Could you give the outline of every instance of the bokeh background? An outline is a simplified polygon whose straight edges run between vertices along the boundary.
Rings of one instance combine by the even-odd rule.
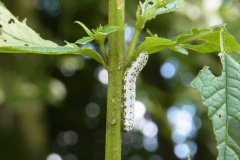
[[[0,54],[0,160],[104,160],[107,81],[107,74],[101,65],[88,57],[72,55],[51,56],[27,54]],[[192,52],[187,56],[167,50],[151,55],[148,64],[141,73],[137,81],[136,114],[136,122],[134,131],[122,134],[122,160],[171,160],[186,159],[188,152],[194,160],[215,160],[217,154],[216,143],[212,129],[212,124],[207,115],[207,108],[201,104],[200,94],[190,87],[189,84],[204,65],[208,65],[215,75],[221,75],[221,66],[217,53],[208,55]],[[69,42],[74,42],[86,34],[81,27],[73,23],[77,20],[82,22],[90,28],[95,28],[100,25],[106,25],[108,20],[108,0],[2,0],[6,7],[21,20],[27,18],[27,24],[40,33],[42,37],[63,45],[65,39]],[[151,32],[160,36],[169,38],[195,27],[205,28],[226,22],[228,30],[239,40],[240,1],[236,0],[185,0],[182,8],[172,13],[159,16],[145,25]],[[126,1],[126,48],[133,33],[135,22],[135,16],[138,0]],[[234,121],[229,122],[229,133],[240,145],[240,125]],[[138,41],[142,41],[147,34],[143,33]],[[92,43],[88,46],[98,49],[96,44]]]

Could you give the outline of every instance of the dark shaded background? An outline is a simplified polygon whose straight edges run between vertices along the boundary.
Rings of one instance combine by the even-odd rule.
[[[23,54],[0,54],[0,160],[99,160],[104,159],[106,100],[107,86],[104,81],[104,71],[98,63],[90,58],[70,55],[54,56]],[[150,56],[149,62],[142,72],[137,83],[137,100],[142,106],[136,106],[136,110],[141,111],[142,114],[134,131],[123,135],[123,160],[166,160],[185,159],[187,153],[191,153],[192,159],[199,160],[205,159],[210,160],[216,159],[216,144],[213,133],[211,121],[207,118],[207,108],[202,106],[199,94],[187,85],[204,65],[208,65],[216,76],[221,74],[221,66],[217,53],[209,55],[203,55],[192,52],[187,56],[167,50]],[[63,45],[65,40],[73,42],[85,35],[84,30],[72,22],[79,20],[90,28],[97,28],[99,24],[106,25],[107,21],[108,0],[2,0],[9,10],[21,20],[27,17],[27,24],[40,33],[43,38],[51,40]],[[152,33],[169,38],[181,33],[192,27],[208,27],[224,22],[228,23],[227,28],[239,40],[239,0],[201,0],[197,1],[191,0],[186,0],[182,8],[173,13],[159,16],[152,21],[147,23],[146,28],[150,29]],[[127,37],[131,37],[132,27],[135,23],[135,14],[138,0],[126,1]],[[229,127],[231,136],[239,143],[240,126],[232,120]],[[142,33],[140,42],[146,34]],[[94,43],[89,45],[97,48]],[[127,45],[129,39],[125,39]]]

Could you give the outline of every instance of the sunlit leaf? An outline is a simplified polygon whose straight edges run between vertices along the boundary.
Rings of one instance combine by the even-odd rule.
[[[137,16],[137,28],[142,29],[144,26],[146,22],[146,21],[150,20],[154,18],[158,15],[166,13],[173,11],[178,8],[179,8],[183,0],[146,0],[143,2],[139,1],[140,4],[139,5],[136,16]]]
[[[218,77],[214,76],[208,68],[209,67],[204,67],[196,78],[193,80],[192,85],[195,88],[200,91],[204,105],[208,106],[208,116],[212,121],[215,135],[216,135],[218,154],[218,160],[239,160],[240,156],[240,148],[228,134],[228,124],[230,119],[233,119],[240,123],[240,63],[225,52],[221,52],[219,55],[221,59],[221,61],[223,68],[222,75]]]
[[[90,36],[82,38],[76,41],[75,43],[82,44],[83,44],[93,41],[91,40],[96,40],[98,42],[104,42],[105,39],[107,35],[113,32],[115,32],[121,27],[115,26],[100,26],[96,29],[92,31],[91,31],[82,23],[78,21],[74,22],[78,24],[86,31],[86,33]]]
[[[90,42],[94,40],[93,38],[88,36],[89,37],[84,37],[76,41],[75,43],[80,44],[85,44]]]
[[[163,1],[155,0],[146,0],[142,3],[140,0],[140,14],[141,16],[146,18],[147,20],[151,20],[151,19],[156,17],[158,15],[170,12],[180,7],[182,0],[161,0]]]
[[[175,43],[184,48],[193,50],[198,51],[204,53],[210,53],[216,51],[220,51],[219,42],[219,38],[221,29],[225,27],[225,24],[221,25],[220,25],[204,29],[194,28],[188,31],[183,33],[178,36],[171,38]],[[189,42],[193,42],[194,41],[198,41],[194,43],[196,44],[189,44]],[[201,46],[201,48],[197,50],[198,47]]]
[[[226,51],[230,53],[230,52],[235,51],[240,53],[240,46],[234,37],[229,33],[225,27],[225,24],[221,24],[223,25],[220,25],[205,29],[193,28],[190,30],[170,39],[163,38],[154,36],[155,37],[147,37],[136,49],[134,55],[138,55],[140,52],[144,50],[149,52],[150,54],[158,52],[167,48],[171,49],[177,52],[184,54],[188,54],[188,51],[186,49],[197,51],[203,53],[210,53],[218,51],[220,51],[219,40],[220,32],[223,28],[226,34],[225,37],[225,45]]]
[[[0,47],[5,46],[22,46],[41,47],[58,47],[58,45],[50,41],[42,39],[38,34],[26,25],[26,19],[22,22],[21,22],[10,13],[0,1]]]
[[[143,51],[147,51],[150,54],[155,53],[164,49],[169,48],[167,47],[172,47],[174,46],[174,42],[170,40],[165,38],[155,37],[147,37],[143,43],[139,46],[136,48],[135,53],[139,54],[139,53]]]
[[[25,19],[22,23],[10,13],[3,4],[3,3],[0,2],[0,52],[5,53],[26,53],[49,54],[55,55],[66,54],[76,54],[88,56],[92,57],[94,59],[105,66],[106,67],[105,63],[99,54],[95,51],[89,48],[79,48],[77,45],[68,43],[64,46],[60,46],[55,43],[51,41],[42,39],[38,34],[29,27],[26,25],[26,21]]]
[[[185,32],[176,37],[169,39],[158,37],[147,37],[144,42],[139,45],[136,49],[134,54],[137,54],[144,50],[149,52],[149,54],[158,52],[167,48],[169,48],[177,52],[185,54],[188,54],[187,49],[197,50],[188,46],[191,46],[196,47],[195,45],[185,44],[196,40],[200,40],[204,42],[203,40],[208,41],[209,39],[209,44],[212,44],[210,45],[204,45],[201,51],[209,52],[218,51],[220,50],[219,43],[219,34],[221,27],[222,26],[214,28],[202,29],[194,28],[187,32]],[[206,37],[211,37],[211,36],[215,37],[211,39]],[[217,40],[218,43],[216,43],[216,38]]]
[[[209,53],[220,50],[219,41],[219,37],[220,33],[219,31],[222,27],[220,26],[216,26],[208,29],[202,29],[194,28],[190,31],[192,31],[190,34],[184,35],[179,36],[176,42],[180,44],[180,46],[185,47],[183,48],[194,50],[203,53]],[[227,52],[231,53],[233,50],[240,53],[240,47],[238,43],[234,37],[223,27],[225,32],[226,32],[226,36],[225,47],[227,51]],[[187,42],[190,39],[197,40],[201,43],[199,44],[183,44],[183,42]]]
[[[118,31],[120,28],[121,27],[115,26],[104,26],[101,32],[105,33],[106,34],[110,34],[110,33]]]
[[[178,45],[174,46],[169,48],[175,51],[183,54],[188,55],[188,51],[184,48]]]
[[[157,15],[167,13],[175,10],[176,9],[180,8],[181,4],[182,4],[183,0],[171,0],[168,2],[167,3],[164,7],[159,8],[155,13]]]

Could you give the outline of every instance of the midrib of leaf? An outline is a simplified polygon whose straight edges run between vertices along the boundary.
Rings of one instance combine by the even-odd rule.
[[[228,152],[227,151],[227,149],[226,149],[228,145],[226,142],[227,138],[228,122],[227,124],[228,120],[228,98],[229,100],[228,96],[231,94],[229,94],[228,85],[228,64],[226,58],[227,60],[225,53],[226,55],[225,51],[224,53],[221,53],[219,54],[223,54],[224,58],[224,64],[226,65],[223,65],[225,73],[224,71],[225,76],[226,74],[225,78],[226,76],[225,81],[225,102],[223,106],[226,113],[226,118],[224,120],[224,124],[225,125],[221,126],[226,128],[225,131],[227,132],[224,132],[224,141],[220,142],[217,143],[219,143],[218,146],[224,143],[225,145],[224,149],[224,153]],[[226,159],[226,155],[228,154],[224,154],[224,159]],[[219,110],[221,108],[220,106]],[[218,139],[218,137],[215,138]],[[232,149],[230,146],[229,147]]]
[[[224,62],[223,66],[224,68],[224,72],[223,70],[225,77],[225,88],[224,90],[225,94],[225,98],[224,102],[225,102],[210,118],[212,119],[216,112],[217,113],[221,109],[225,111],[226,116],[223,121],[223,125],[219,129],[220,131],[223,127],[224,133],[224,139],[222,139],[223,141],[221,142],[219,138],[221,136],[216,136],[216,138],[218,142],[218,146],[223,145],[221,144],[225,145],[224,150],[224,160],[227,160],[227,147],[234,151],[234,148],[230,147],[227,141],[228,133],[227,134],[228,128],[228,123],[229,117],[232,118],[228,112],[228,111],[230,108],[229,102],[230,98],[228,97],[231,97],[231,93],[230,93],[228,88],[230,87],[229,84],[229,80],[228,82],[229,77],[229,73],[231,72],[229,69],[230,65],[228,61],[227,60],[227,56],[229,55],[225,55],[228,53],[223,52],[225,53],[219,53],[223,55],[221,56],[224,56]],[[233,97],[235,98],[234,95]],[[220,89],[219,91],[221,91]]]

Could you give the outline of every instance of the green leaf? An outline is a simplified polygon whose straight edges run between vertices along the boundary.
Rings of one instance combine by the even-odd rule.
[[[91,38],[93,35],[93,34],[84,24],[79,21],[75,21],[75,23],[79,24],[85,31]]]
[[[194,28],[190,30],[170,39],[163,38],[159,37],[147,37],[144,42],[139,45],[136,49],[134,53],[134,54],[138,55],[140,52],[145,51],[149,52],[149,54],[158,52],[167,48],[169,48],[177,52],[185,54],[189,54],[188,53],[186,49],[190,49],[199,51],[200,52],[207,53],[220,50],[219,43],[219,36],[220,31],[222,28],[222,26],[217,26],[210,28],[206,29],[202,29]],[[201,49],[197,50],[197,45],[185,44],[193,41],[195,40],[200,40],[204,43],[206,41],[208,45],[205,44]],[[210,38],[211,36],[215,38]],[[215,42],[217,41],[218,43]]]
[[[147,37],[143,43],[139,46],[136,49],[134,53],[134,54],[138,54],[142,52],[143,51],[147,51],[149,55],[150,54],[160,51],[168,47],[172,47],[174,46],[174,42],[170,40],[165,38],[155,37]]]
[[[226,32],[225,39],[225,48],[228,53],[231,53],[233,50],[239,52],[240,54],[240,47],[238,43],[234,37],[229,33],[225,27],[225,24],[220,24],[222,25],[218,25],[205,29],[193,28],[189,31],[171,39],[175,42],[175,43],[184,48],[193,50],[198,52],[205,53],[211,53],[216,51],[220,51],[220,45],[219,47],[220,42],[219,39],[221,29],[224,29],[225,34]],[[193,41],[196,40],[201,44],[185,44],[192,41]]]
[[[75,21],[75,23],[79,24],[87,33],[89,36],[90,37],[85,37],[76,41],[75,43],[82,44],[88,43],[89,42],[93,40],[96,40],[98,42],[104,42],[105,39],[107,35],[113,32],[115,32],[121,28],[117,26],[107,26],[109,25],[102,27],[104,26],[100,26],[95,30],[91,31],[82,23],[78,21]]]
[[[22,46],[41,47],[57,47],[59,46],[55,43],[47,40],[42,39],[38,34],[26,25],[26,21],[25,19],[22,23],[10,13],[0,1],[0,47],[5,46]]]
[[[22,22],[21,22],[10,13],[3,4],[4,3],[0,2],[0,52],[5,53],[25,53],[48,54],[56,55],[67,54],[76,54],[88,56],[92,57],[94,59],[100,63],[105,67],[106,67],[106,65],[102,58],[97,52],[90,48],[82,47],[84,48],[79,48],[77,45],[68,43],[64,46],[60,46],[55,43],[51,41],[42,39],[38,34],[29,27],[26,24],[26,19]]]
[[[100,54],[97,53],[97,52],[90,48],[84,47],[79,49],[79,53],[83,55],[92,57],[94,59],[101,64],[106,68],[107,68],[107,66],[104,61],[100,55]]]
[[[88,36],[89,37],[84,37],[76,41],[75,43],[80,44],[85,44],[90,42],[94,40],[93,38]]]
[[[188,55],[188,51],[184,48],[178,45],[171,47],[170,48],[170,49],[183,54]]]
[[[117,26],[110,26],[106,25],[108,26],[104,26],[101,31],[102,32],[106,34],[107,35],[113,32],[115,32],[119,30],[121,28]]]
[[[183,0],[171,0],[168,2],[167,3],[164,7],[159,8],[155,13],[157,15],[168,13],[175,10],[176,9],[180,8],[181,4],[182,4]]]
[[[187,49],[189,49],[197,51],[203,53],[209,53],[220,50],[219,41],[219,32],[212,32],[214,33],[203,36],[200,38],[198,39],[203,41],[203,43],[198,45],[186,44],[182,44],[181,46]],[[238,43],[234,37],[225,29],[226,35],[226,40],[225,45],[227,52],[230,52],[235,51],[239,53],[240,53],[240,47]]]
[[[55,55],[72,54],[87,56],[88,56],[94,59],[101,64],[106,68],[106,65],[104,61],[100,55],[97,52],[90,48],[84,47],[80,48],[78,47],[74,48],[68,47],[60,47],[62,46],[56,47],[28,47],[24,46],[20,47],[10,46],[6,46],[4,47],[0,47],[0,52],[5,53],[31,53],[42,54]]]
[[[142,4],[141,0],[137,11],[136,17],[137,15],[137,28],[141,29],[144,28],[145,22],[154,18],[158,15],[166,13],[173,11],[178,8],[179,8],[183,0],[145,0]]]
[[[220,41],[219,43],[220,31],[223,29],[226,34],[225,37],[225,45],[226,51],[230,53],[230,52],[235,51],[239,53],[240,53],[240,46],[234,37],[229,33],[225,27],[225,23],[221,25],[213,26],[213,27],[205,29],[193,28],[190,30],[170,39],[163,38],[154,36],[152,37],[147,37],[144,42],[143,42],[138,46],[134,52],[134,55],[138,55],[140,52],[144,51],[148,51],[149,53],[150,54],[158,52],[167,48],[183,54],[188,54],[188,51],[185,49],[188,49],[196,51],[203,53],[210,53],[218,51],[220,51]],[[196,44],[191,44],[188,42],[193,42],[194,40]],[[153,35],[152,32],[151,35]]]
[[[97,29],[93,29],[92,32],[82,23],[78,21],[74,22],[77,23],[81,26],[82,26],[89,36],[90,37],[85,37],[76,41],[75,43],[80,44],[84,44],[90,42],[94,40],[99,44],[102,56],[107,63],[108,59],[107,61],[107,56],[106,54],[104,45],[106,37],[110,34],[110,33],[115,32],[121,28],[117,26],[108,26],[110,25],[104,26],[104,27],[100,25]]]
[[[136,52],[139,53],[144,50],[149,52],[149,54],[157,52],[167,48],[169,48],[173,50],[184,54],[188,54],[186,50],[184,48],[188,49],[192,49],[195,50],[195,45],[185,44],[191,42],[195,40],[209,41],[210,46],[205,45],[202,50],[198,50],[203,52],[207,50],[208,51],[210,50],[211,52],[220,50],[219,43],[219,35],[221,27],[218,26],[214,28],[202,29],[194,28],[187,32],[185,32],[176,37],[169,39],[158,37],[147,37],[145,41],[139,46],[136,48],[135,53],[136,55]],[[215,37],[211,39],[210,38],[211,36]],[[218,42],[217,44],[216,42],[216,38]],[[186,47],[188,46],[192,46],[192,48],[190,47]]]
[[[220,25],[205,29],[193,28],[190,30],[184,33],[183,33],[176,37],[171,38],[175,43],[184,48],[193,50],[204,53],[208,53],[216,51],[220,51],[219,42],[219,38],[221,29],[225,27],[225,23],[224,25]],[[186,44],[186,43],[194,41],[196,41],[197,39],[198,44],[193,44],[195,45],[190,44]]]
[[[240,63],[225,52],[220,52],[220,57],[223,68],[222,75],[219,77],[215,77],[211,72],[206,66],[202,69],[197,77],[193,81],[191,85],[199,91],[200,91],[203,102],[208,108],[208,117],[212,120],[213,124],[214,132],[216,136],[218,153],[218,160],[239,160],[240,156],[240,148],[228,134],[228,123],[230,119],[233,119],[240,123]]]

